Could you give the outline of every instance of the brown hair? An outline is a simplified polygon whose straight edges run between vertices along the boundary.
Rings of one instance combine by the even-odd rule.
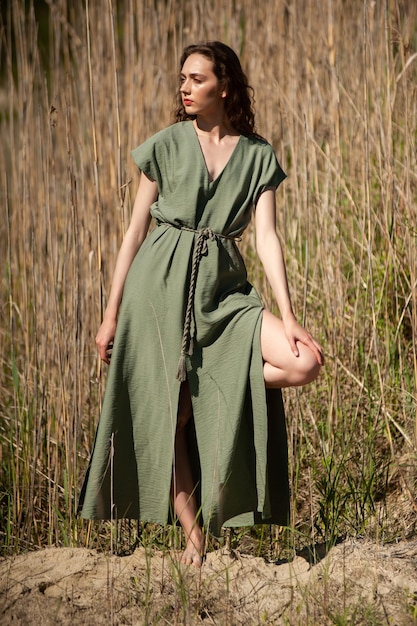
[[[214,74],[222,83],[227,94],[225,101],[225,112],[233,128],[243,135],[260,137],[255,130],[255,119],[253,108],[253,89],[249,84],[246,76],[242,69],[238,56],[230,47],[218,41],[209,41],[187,46],[184,50],[180,60],[180,68],[182,68],[187,58],[192,54],[200,54],[212,61]],[[175,121],[179,122],[194,119],[195,115],[186,114],[179,89],[177,95],[177,104],[175,112]]]

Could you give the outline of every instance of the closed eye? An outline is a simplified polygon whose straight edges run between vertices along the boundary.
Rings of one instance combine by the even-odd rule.
[[[193,73],[188,76],[197,84],[201,84],[204,80],[205,77],[202,75],[195,73]],[[183,84],[187,77],[183,74],[181,74],[179,80],[180,84]]]

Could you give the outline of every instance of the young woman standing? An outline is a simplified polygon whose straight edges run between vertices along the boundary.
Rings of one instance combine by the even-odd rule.
[[[286,435],[281,393],[283,387],[305,385],[316,378],[324,361],[321,347],[296,320],[291,306],[282,251],[276,231],[275,189],[285,177],[271,146],[255,133],[250,87],[233,50],[218,41],[188,46],[182,54],[176,123],[153,136],[131,153],[142,173],[130,223],[119,252],[106,311],[95,341],[102,359],[111,364],[93,453],[81,497],[82,517],[104,519],[133,518],[165,524],[171,518],[180,520],[187,541],[181,562],[201,566],[204,547],[203,528],[218,535],[221,526],[260,523],[287,524],[289,504]],[[265,309],[253,287],[248,283],[244,263],[236,244],[255,210],[256,248],[281,313],[281,320]],[[157,226],[147,235],[152,216]]]

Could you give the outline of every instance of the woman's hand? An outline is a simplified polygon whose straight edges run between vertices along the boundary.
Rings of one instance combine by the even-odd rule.
[[[109,364],[111,356],[111,351],[116,330],[116,319],[112,318],[108,318],[104,317],[103,321],[100,327],[96,336],[95,340],[99,353],[100,357],[105,363]]]
[[[311,350],[320,365],[324,365],[324,359],[323,350],[319,343],[315,341],[311,335],[304,327],[299,324],[294,316],[290,315],[283,321],[285,334],[290,345],[291,349],[295,356],[299,357],[299,351],[297,345],[297,341],[303,344]]]

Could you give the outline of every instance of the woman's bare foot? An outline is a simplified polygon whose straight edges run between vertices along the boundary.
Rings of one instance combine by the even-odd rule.
[[[204,542],[202,534],[200,530],[199,537],[189,538],[187,542],[186,547],[179,559],[180,563],[189,566],[193,566],[197,568],[201,568],[203,561]]]
[[[197,568],[201,568],[202,564],[202,557],[196,549],[192,543],[191,545],[187,546],[182,554],[180,559],[180,563],[189,566],[191,565]]]

